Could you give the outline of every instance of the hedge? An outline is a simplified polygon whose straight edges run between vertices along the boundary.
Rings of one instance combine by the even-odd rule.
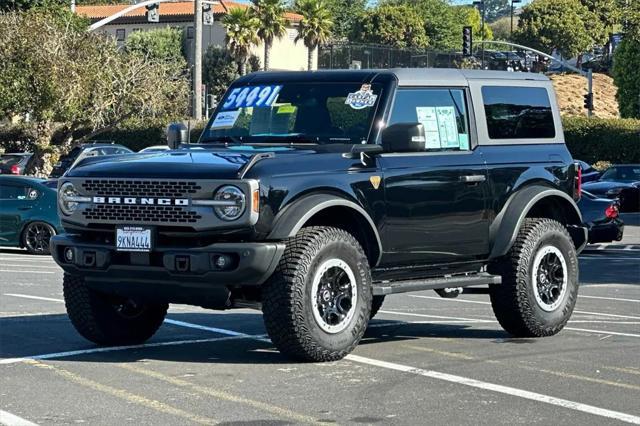
[[[640,119],[608,119],[577,117],[563,117],[563,124],[567,146],[574,158],[590,163],[594,163],[598,161],[605,161],[613,163],[640,163]]]

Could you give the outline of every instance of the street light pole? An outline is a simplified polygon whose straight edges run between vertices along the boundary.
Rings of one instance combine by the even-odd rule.
[[[202,33],[203,15],[202,0],[194,0],[194,35],[195,39],[194,46],[194,62],[193,85],[194,101],[193,118],[197,121],[202,120],[202,114],[203,110],[202,105]]]

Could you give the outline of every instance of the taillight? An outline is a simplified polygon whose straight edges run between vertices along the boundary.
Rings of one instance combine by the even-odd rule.
[[[611,204],[613,205],[608,206],[605,212],[606,217],[610,219],[614,219],[618,217],[619,215],[619,209],[617,205],[615,204]]]
[[[15,164],[10,167],[10,173],[12,174],[19,175],[21,170],[19,166]]]
[[[576,174],[574,188],[574,200],[578,201],[581,197],[582,175],[582,169],[579,163],[574,163],[576,168]]]

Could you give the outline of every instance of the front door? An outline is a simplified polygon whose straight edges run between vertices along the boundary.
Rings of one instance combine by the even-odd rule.
[[[27,186],[15,183],[2,182],[0,185],[0,245],[17,245],[19,242],[22,223],[22,217],[27,211],[33,207],[33,201],[30,197],[30,192]]]
[[[416,88],[398,90],[389,123],[418,122],[424,124],[426,136],[426,148],[425,152],[403,153],[385,153],[379,157],[384,176],[386,215],[383,236],[383,245],[385,249],[384,262],[387,266],[433,264],[474,261],[486,257],[489,251],[488,239],[489,225],[487,215],[488,189],[486,165],[479,149],[473,149],[467,104],[466,90],[457,88]]]

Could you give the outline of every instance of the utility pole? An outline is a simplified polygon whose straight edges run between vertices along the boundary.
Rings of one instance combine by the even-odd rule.
[[[511,4],[510,17],[511,21],[510,22],[510,41],[513,41],[513,36],[514,18],[514,8],[515,10],[514,4],[519,3],[521,3],[521,0],[511,0]]]
[[[76,2],[75,0],[71,0],[70,5],[72,14],[73,13],[75,13],[76,6]]]
[[[197,121],[202,120],[202,37],[203,13],[202,0],[194,0],[194,34],[195,40],[194,45],[194,59],[193,88],[194,98],[193,118]]]

